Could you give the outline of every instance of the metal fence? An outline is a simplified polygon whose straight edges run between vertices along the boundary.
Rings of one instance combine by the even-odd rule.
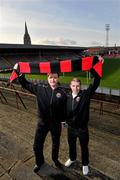
[[[120,96],[120,89],[115,89],[102,87],[98,87],[96,91],[98,93],[103,94],[116,96]],[[8,77],[6,76],[1,76],[0,78],[1,82],[3,80],[4,81],[8,81]],[[33,82],[39,82],[37,83],[41,82],[39,83],[44,83],[47,81],[38,80],[28,79]],[[88,85],[82,85],[82,89],[87,89]],[[65,87],[69,87],[69,85],[68,84],[64,84]]]
[[[120,96],[120,89],[116,90],[118,89],[114,89],[102,87],[98,87],[96,91],[97,93],[109,95]],[[88,86],[86,85],[82,85],[82,89],[87,89]]]

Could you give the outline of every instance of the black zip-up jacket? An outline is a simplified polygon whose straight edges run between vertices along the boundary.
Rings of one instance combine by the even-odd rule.
[[[81,90],[75,98],[72,97],[72,93],[71,92],[68,96],[67,105],[67,124],[71,127],[77,129],[79,129],[86,130],[88,126],[89,116],[89,112],[90,100],[91,96],[95,93],[95,91],[99,85],[100,81],[100,78],[95,71],[91,70],[92,75],[94,76],[94,80],[92,84],[90,84],[88,88],[85,90]]]
[[[63,121],[65,121],[66,117],[66,109],[67,97],[63,89],[60,87],[59,86],[53,90],[52,89],[49,85],[47,85],[35,84],[28,81],[24,78],[24,75],[23,75],[19,77],[19,81],[23,88],[24,88],[31,92],[31,93],[36,95],[38,108],[38,113],[39,123],[44,125],[45,124],[50,125],[54,125],[54,126],[59,124]]]

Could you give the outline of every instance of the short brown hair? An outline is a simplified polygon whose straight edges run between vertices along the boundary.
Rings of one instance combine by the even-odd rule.
[[[71,81],[78,82],[81,86],[81,80],[75,77],[70,81],[73,82]]]
[[[58,72],[54,73],[50,72],[51,73],[47,73],[47,77],[48,76],[51,74],[57,74],[59,78],[59,73]]]

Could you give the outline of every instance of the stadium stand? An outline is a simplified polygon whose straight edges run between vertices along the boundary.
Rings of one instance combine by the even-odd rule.
[[[33,45],[29,46],[29,47],[25,45],[11,45],[3,44],[5,45],[0,44],[0,50],[1,48],[0,55],[0,68],[7,67],[5,68],[12,67],[13,67],[14,64],[21,61],[30,62],[48,61],[57,60],[67,59],[72,58],[72,59],[77,58],[79,57],[81,53],[85,48],[79,47],[80,48],[76,47],[60,47],[54,46],[56,47],[49,46],[43,47],[45,46]]]

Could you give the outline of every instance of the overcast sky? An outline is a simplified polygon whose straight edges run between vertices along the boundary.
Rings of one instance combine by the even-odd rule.
[[[110,24],[109,37],[109,46],[114,46],[115,44],[120,46],[120,0],[0,0],[0,43],[17,43],[23,44],[23,39],[25,28],[24,29],[25,20],[27,23],[28,31],[31,37],[32,44],[46,44],[59,45],[92,46],[105,46],[106,42],[106,37],[105,24]]]

